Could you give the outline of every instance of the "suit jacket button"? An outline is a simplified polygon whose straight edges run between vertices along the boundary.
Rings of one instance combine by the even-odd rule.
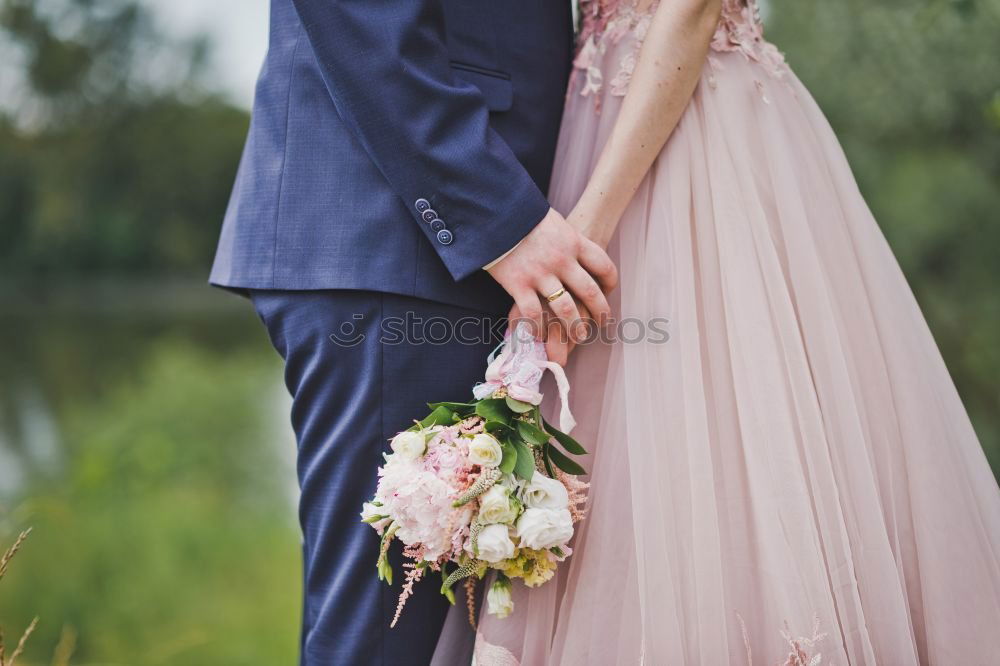
[[[422,212],[421,218],[426,222],[430,223],[439,216],[438,215],[437,212],[432,209],[428,208]]]
[[[418,212],[422,212],[430,208],[430,204],[428,200],[423,198],[418,198],[415,202],[414,206]]]
[[[452,232],[447,229],[442,229],[437,232],[436,238],[438,242],[443,245],[447,245],[451,244],[453,240],[453,236]]]
[[[430,223],[431,229],[436,232],[443,230],[446,228],[444,221],[439,218],[434,218]]]

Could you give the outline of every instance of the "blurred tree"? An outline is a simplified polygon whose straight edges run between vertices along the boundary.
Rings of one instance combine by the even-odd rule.
[[[915,291],[971,415],[995,472],[1000,472],[1000,295],[1000,124],[1000,0],[929,0],[917,4],[908,0],[840,0],[770,0],[767,29],[769,38],[785,51],[790,64],[814,94],[843,143],[862,190]]]
[[[15,46],[23,67],[16,103],[0,119],[0,276],[36,279],[83,275],[134,274],[205,276],[248,123],[247,114],[206,89],[198,79],[208,50],[206,41],[200,37],[179,43],[160,36],[146,8],[133,0],[0,0],[0,26]]]
[[[137,47],[157,40],[147,16],[135,2],[112,0],[69,0],[59,3],[35,2],[31,0],[5,0],[0,15],[0,23],[20,46],[24,56],[24,74],[31,93],[46,104],[48,113],[52,115],[73,114],[83,107],[99,104],[126,91],[133,75]]]

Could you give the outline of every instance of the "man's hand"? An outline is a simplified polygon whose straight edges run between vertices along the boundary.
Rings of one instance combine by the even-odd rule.
[[[487,270],[511,296],[521,317],[533,321],[536,335],[541,336],[544,330],[543,313],[543,299],[559,319],[570,339],[578,340],[586,336],[588,329],[575,302],[579,301],[599,322],[610,315],[610,309],[604,294],[617,285],[617,269],[605,251],[574,228],[555,209],[550,209],[548,214],[521,242],[512,252]],[[547,297],[565,289],[559,297],[548,303]]]

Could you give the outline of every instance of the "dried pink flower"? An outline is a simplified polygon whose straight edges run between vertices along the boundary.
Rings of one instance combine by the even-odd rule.
[[[395,613],[389,628],[393,628],[396,624],[408,599],[412,594],[415,583],[419,581],[423,574],[425,568],[417,566],[414,562],[407,562],[402,565],[407,570]]]

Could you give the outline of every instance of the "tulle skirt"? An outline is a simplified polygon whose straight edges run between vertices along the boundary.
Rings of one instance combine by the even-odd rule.
[[[503,621],[482,613],[476,645],[477,666],[565,664],[1000,664],[1000,492],[928,327],[821,111],[791,71],[777,76],[738,53],[713,54],[686,112],[629,207],[609,248],[622,278],[613,300],[623,340],[578,348],[568,364],[578,439],[590,448],[590,510],[556,579],[532,591],[515,583],[515,613]],[[576,204],[614,120],[622,98],[606,94],[596,100],[571,89],[559,145],[551,198],[564,215]],[[460,608],[442,638],[442,656],[470,629]]]

